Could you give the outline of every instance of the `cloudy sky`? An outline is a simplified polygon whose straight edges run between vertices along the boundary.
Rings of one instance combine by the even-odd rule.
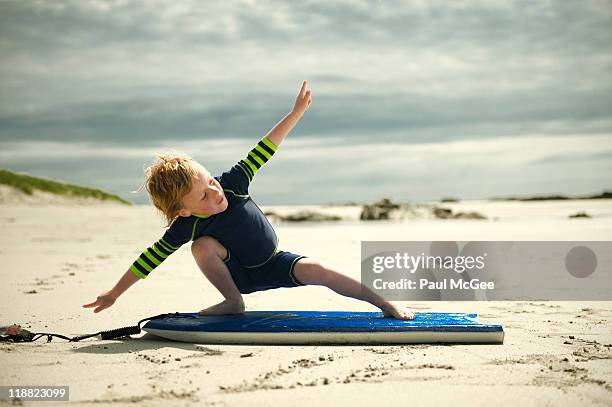
[[[0,1],[0,167],[102,188],[137,202],[147,202],[146,194],[130,194],[143,181],[143,168],[153,162],[155,152],[173,149],[190,154],[215,174],[233,165],[290,110],[302,80],[307,79],[313,95],[313,104],[270,163],[258,174],[251,187],[251,194],[261,204],[285,204],[372,201],[386,196],[398,200],[430,200],[451,196],[465,199],[548,193],[586,194],[612,188],[612,1],[604,1],[262,1]]]

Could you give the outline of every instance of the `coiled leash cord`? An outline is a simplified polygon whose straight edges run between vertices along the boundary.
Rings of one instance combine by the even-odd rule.
[[[50,342],[55,337],[72,342],[76,342],[99,335],[104,340],[114,339],[141,333],[141,324],[146,321],[168,317],[179,318],[196,318],[195,316],[176,313],[167,313],[145,318],[139,321],[137,325],[124,327],[115,329],[97,332],[98,333],[75,336],[71,338],[64,335],[52,333],[34,333],[24,329],[17,325],[13,325],[2,329],[4,334],[0,335],[0,342],[33,342],[43,337],[47,336],[47,342]]]

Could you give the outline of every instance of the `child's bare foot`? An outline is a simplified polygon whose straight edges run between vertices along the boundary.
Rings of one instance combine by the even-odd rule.
[[[244,313],[245,309],[245,305],[241,297],[239,300],[229,300],[227,299],[217,304],[199,311],[199,315],[217,315],[236,314],[240,314]]]
[[[404,307],[394,304],[390,302],[386,302],[384,306],[380,308],[382,309],[384,317],[392,317],[397,319],[406,320],[411,320],[415,318],[415,314]]]

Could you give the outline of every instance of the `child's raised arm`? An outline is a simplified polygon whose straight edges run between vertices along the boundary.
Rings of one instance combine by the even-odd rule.
[[[292,111],[288,114],[270,130],[266,136],[269,140],[277,146],[281,146],[280,145],[287,135],[300,119],[309,106],[312,100],[311,97],[311,90],[307,88],[307,81],[304,79],[299,93],[297,97]]]

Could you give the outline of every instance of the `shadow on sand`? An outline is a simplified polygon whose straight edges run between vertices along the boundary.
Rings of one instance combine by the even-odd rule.
[[[148,333],[141,337],[117,339],[106,341],[97,340],[91,342],[87,345],[72,349],[74,353],[117,354],[169,348],[200,352],[206,355],[220,355],[225,351],[208,347],[209,346],[218,347],[220,346],[225,347],[229,346],[237,348],[260,347],[279,347],[290,348],[294,347],[300,349],[305,347],[314,348],[318,347],[329,348],[349,348],[362,349],[366,348],[372,350],[381,349],[375,353],[382,353],[386,348],[394,349],[401,348],[422,349],[434,346],[441,347],[451,347],[465,344],[457,343],[401,344],[394,343],[386,344],[380,343],[359,345],[355,344],[306,344],[302,345],[292,344],[267,344],[255,343],[249,344],[221,343],[199,344],[173,341],[164,339]]]
[[[163,348],[173,348],[193,351],[214,352],[220,352],[205,347],[205,345],[171,341],[147,333],[141,337],[135,338],[128,338],[108,340],[108,341],[99,340],[92,341],[85,346],[85,342],[81,342],[84,346],[72,349],[73,352],[78,353],[113,354],[117,354],[133,352],[137,352],[145,350],[155,350]]]

